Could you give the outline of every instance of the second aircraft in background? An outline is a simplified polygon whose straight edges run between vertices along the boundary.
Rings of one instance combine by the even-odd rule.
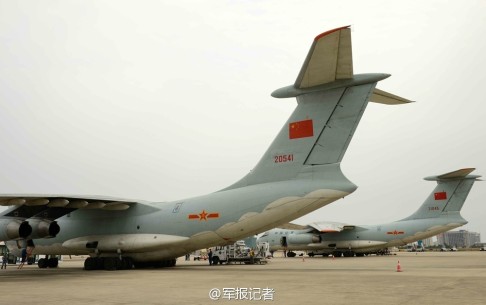
[[[262,242],[269,242],[271,251],[284,250],[290,252],[290,256],[296,255],[291,250],[307,250],[311,256],[315,254],[342,256],[362,256],[366,254],[380,253],[384,249],[391,247],[404,245],[439,234],[463,225],[468,222],[459,214],[473,184],[481,176],[475,175],[468,175],[475,169],[467,168],[441,175],[426,177],[425,180],[436,181],[438,184],[419,209],[410,216],[398,221],[377,225],[363,225],[359,226],[333,222],[315,222],[305,226],[291,224],[265,232],[257,241]]]

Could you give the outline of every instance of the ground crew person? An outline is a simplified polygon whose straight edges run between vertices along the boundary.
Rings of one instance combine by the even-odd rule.
[[[2,264],[1,269],[6,269],[7,263],[7,257],[5,253],[2,257]]]

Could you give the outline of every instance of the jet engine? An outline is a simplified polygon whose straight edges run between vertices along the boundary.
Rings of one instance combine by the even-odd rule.
[[[52,238],[56,236],[60,231],[60,227],[56,221],[52,221],[43,219],[36,219],[32,218],[28,220],[29,223],[32,228],[32,232],[29,237],[30,239],[43,238]]]
[[[286,240],[288,245],[299,245],[303,244],[320,243],[321,239],[319,235],[310,233],[306,233],[304,234],[291,234],[287,236]]]
[[[6,241],[9,240],[21,239],[25,238],[31,234],[33,229],[28,222],[16,219],[0,219],[0,240]]]

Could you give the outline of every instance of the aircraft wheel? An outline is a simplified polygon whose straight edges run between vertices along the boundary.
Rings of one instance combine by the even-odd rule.
[[[121,269],[124,270],[128,270],[133,268],[133,262],[131,258],[129,257],[123,257],[121,263]]]
[[[40,258],[42,259],[39,259],[38,263],[38,267],[42,269],[43,268],[47,268],[47,260],[44,258]]]
[[[139,269],[146,268],[145,264],[141,262],[134,262],[134,264],[133,264],[135,269]]]
[[[343,253],[343,256],[346,257],[354,257],[354,252],[350,251],[347,251]]]
[[[334,251],[336,252],[333,252],[333,256],[336,257],[341,257],[342,256],[342,252],[338,251]]]
[[[105,257],[103,260],[103,268],[106,270],[110,271],[117,270],[118,264],[117,260],[119,259],[115,257]]]
[[[167,267],[174,267],[176,264],[176,259],[172,259],[170,260],[169,261],[169,266]]]
[[[94,270],[98,269],[97,267],[98,261],[97,263],[97,258],[89,257],[85,260],[84,265],[84,269],[87,270]]]
[[[147,263],[147,266],[155,268],[162,268],[167,267],[167,262],[166,260],[163,260],[155,262]]]
[[[47,259],[47,266],[50,268],[57,268],[58,266],[58,262],[59,264],[58,258],[54,257]]]

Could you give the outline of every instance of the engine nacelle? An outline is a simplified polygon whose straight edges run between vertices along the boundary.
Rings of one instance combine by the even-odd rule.
[[[43,219],[28,219],[29,223],[32,228],[32,232],[30,236],[29,237],[30,239],[45,238],[51,238],[57,236],[57,235],[60,231],[60,227],[56,221],[52,221]]]
[[[321,239],[319,235],[310,233],[307,233],[303,234],[293,234],[286,236],[287,245],[305,245],[313,243],[320,243]]]
[[[0,240],[6,241],[9,240],[21,239],[25,238],[31,234],[33,229],[28,222],[16,219],[0,219]]]

